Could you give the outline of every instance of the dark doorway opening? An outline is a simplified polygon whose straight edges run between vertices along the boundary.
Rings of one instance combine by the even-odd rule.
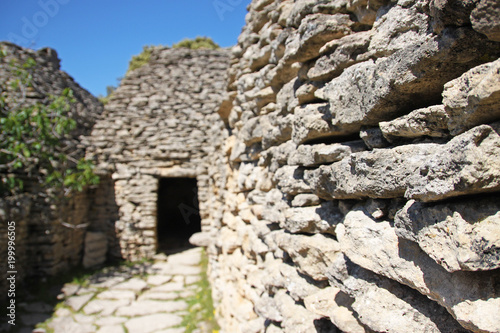
[[[199,212],[197,182],[195,178],[161,178],[159,182],[157,206],[157,226],[158,248],[159,252],[171,253],[192,247],[188,241],[190,236],[195,233],[201,231],[201,221]]]

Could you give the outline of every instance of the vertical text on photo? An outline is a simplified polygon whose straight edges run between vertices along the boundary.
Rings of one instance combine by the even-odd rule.
[[[15,326],[16,314],[16,277],[17,273],[16,264],[16,258],[15,254],[16,250],[16,225],[15,221],[9,221],[7,224],[7,240],[8,238],[7,247],[7,275],[8,289],[7,293],[8,303],[7,310],[8,324]]]

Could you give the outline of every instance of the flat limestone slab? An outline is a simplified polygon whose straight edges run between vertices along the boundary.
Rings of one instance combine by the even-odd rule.
[[[174,312],[183,310],[187,309],[187,303],[183,301],[164,301],[144,300],[142,301],[138,301],[128,306],[119,308],[116,313],[119,316],[123,316],[134,317],[163,312]]]
[[[145,300],[174,300],[181,297],[178,293],[174,292],[165,292],[151,291],[147,291],[138,297],[138,301]]]
[[[97,295],[98,300],[99,299],[113,299],[118,300],[122,299],[133,300],[136,298],[136,294],[134,291],[128,290],[109,290],[101,293]]]
[[[115,312],[117,308],[129,305],[131,301],[125,300],[93,300],[86,305],[83,309],[83,311],[86,315],[100,313],[101,316],[109,316]]]
[[[149,333],[175,326],[179,325],[182,321],[182,317],[172,314],[155,314],[151,315],[141,317],[134,318],[125,323],[128,333]]]
[[[138,291],[136,292],[141,291],[147,288],[147,284],[144,280],[137,278],[132,278],[117,285],[109,289],[112,290],[123,290]]]
[[[95,332],[95,326],[90,324],[85,324],[77,323],[70,317],[63,317],[59,318],[55,318],[52,322],[49,323],[49,327],[53,329],[54,333],[91,333]]]
[[[66,305],[67,305],[72,308],[75,312],[78,312],[89,300],[93,298],[94,294],[85,294],[87,295],[77,296],[73,296],[69,298],[65,301]]]
[[[183,291],[185,288],[183,283],[181,282],[170,282],[172,283],[167,283],[163,285],[156,287],[152,288],[151,291],[152,292],[166,292]]]
[[[122,326],[123,325],[112,325],[110,326],[103,326],[95,333],[123,333],[125,332]]]

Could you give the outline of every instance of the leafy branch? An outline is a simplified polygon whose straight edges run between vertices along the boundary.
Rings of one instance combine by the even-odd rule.
[[[77,126],[76,121],[70,117],[71,105],[76,102],[72,91],[68,88],[64,89],[59,97],[50,95],[44,102],[33,102],[27,100],[27,93],[34,90],[33,75],[36,64],[34,59],[30,58],[20,65],[15,59],[10,60],[5,68],[8,75],[0,81],[0,194],[14,194],[24,191],[25,180],[40,184],[44,187],[62,187],[68,192],[72,190],[82,191],[85,185],[98,184],[99,178],[93,173],[94,165],[92,161],[77,157],[81,152],[72,141],[71,133]],[[0,63],[7,62],[7,55],[4,50],[0,50]]]

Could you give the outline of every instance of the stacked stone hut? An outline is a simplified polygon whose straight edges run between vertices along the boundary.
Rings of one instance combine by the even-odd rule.
[[[26,192],[13,196],[0,198],[0,268],[1,272],[0,291],[6,298],[6,273],[11,270],[7,268],[8,222],[15,221],[15,269],[19,287],[26,277],[54,276],[69,269],[82,261],[82,251],[91,204],[93,189],[67,196],[59,190],[45,189],[38,184],[38,180],[27,177],[24,185]],[[13,77],[13,68],[24,65],[31,57],[37,65],[31,69],[32,83],[26,90],[24,97],[21,93],[13,96],[21,106],[29,106],[38,103],[49,103],[49,96],[59,96],[66,87],[73,91],[76,102],[72,105],[68,115],[76,120],[77,128],[60,143],[73,153],[75,160],[84,157],[86,148],[82,141],[83,136],[88,135],[103,109],[102,104],[93,96],[81,87],[66,73],[60,70],[60,61],[55,50],[46,48],[35,51],[23,48],[7,42],[0,42],[0,48],[6,56],[0,58],[0,81],[4,82]]]
[[[200,50],[157,48],[152,51],[149,63],[127,75],[106,106],[102,118],[96,125],[89,139],[91,148],[87,150],[88,156],[95,158],[103,179],[102,190],[113,195],[99,199],[98,210],[104,212],[116,211],[118,216],[97,213],[92,222],[96,229],[107,234],[109,256],[134,260],[151,257],[160,249],[167,249],[178,246],[184,246],[191,234],[209,226],[206,220],[206,204],[209,194],[209,156],[214,154],[216,145],[221,145],[223,122],[216,113],[225,90],[229,50]]]
[[[90,189],[87,234],[105,243],[107,258],[151,258],[157,251],[183,245],[187,238],[206,247],[217,318],[223,332],[500,332],[500,135],[500,28],[498,3],[491,1],[402,0],[392,1],[254,0],[248,8],[247,22],[233,50],[154,49],[150,63],[126,75],[85,142],[88,157],[95,158],[102,181],[98,188]]]

